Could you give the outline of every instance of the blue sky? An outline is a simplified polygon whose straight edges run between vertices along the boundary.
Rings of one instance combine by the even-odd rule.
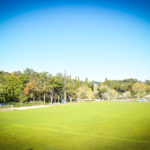
[[[113,79],[136,78],[140,80],[150,79],[150,58],[149,60],[150,52],[150,2],[143,0],[139,1],[127,0],[117,1],[119,0],[79,1],[57,1],[47,0],[43,1],[39,0],[21,0],[14,0],[10,1],[6,0],[1,0],[0,3],[0,70],[8,71],[10,72],[19,70],[23,71],[27,67],[32,68],[37,71],[47,71],[53,74],[67,70],[67,73],[72,75],[73,77],[78,76],[82,79],[89,78],[89,80],[103,81],[106,77],[109,79]]]

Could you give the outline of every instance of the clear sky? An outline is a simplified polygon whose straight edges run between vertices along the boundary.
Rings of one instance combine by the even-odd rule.
[[[136,78],[140,80],[150,79],[150,1],[142,0],[111,0],[87,1],[79,0],[74,1],[42,0],[0,0],[0,70],[8,71],[11,72],[19,70],[23,71],[24,69],[28,67],[40,72],[43,71],[47,71],[53,75],[59,72],[63,72],[65,70],[74,77],[78,76],[82,79],[89,78],[89,80],[103,81],[106,77],[109,79],[113,79]]]

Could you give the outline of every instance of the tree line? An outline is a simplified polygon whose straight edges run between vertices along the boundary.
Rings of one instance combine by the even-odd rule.
[[[49,72],[44,72],[40,73],[33,70],[33,69],[28,68],[23,71],[24,72],[18,71],[12,73],[0,71],[0,103],[18,102],[41,101],[51,103],[61,102],[63,99],[71,102],[78,99],[111,99],[140,98],[146,95],[150,94],[150,80],[146,80],[144,83],[136,79],[115,80],[111,80],[105,79],[105,82],[88,81],[87,77],[84,82],[82,79],[81,81],[79,77],[73,78],[71,76],[67,76],[66,73],[59,73],[54,76],[48,73]]]

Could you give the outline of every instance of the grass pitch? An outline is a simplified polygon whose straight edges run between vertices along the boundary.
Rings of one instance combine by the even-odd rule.
[[[0,150],[67,150],[150,150],[150,103],[128,102],[89,102],[85,103],[80,103],[43,108],[27,110],[18,110],[10,112],[0,112]]]

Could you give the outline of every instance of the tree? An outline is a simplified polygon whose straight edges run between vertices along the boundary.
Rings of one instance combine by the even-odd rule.
[[[85,85],[88,86],[88,78],[86,78],[85,81]]]
[[[98,93],[97,93],[99,98],[108,99],[114,99],[116,94],[118,93],[113,89],[112,90],[109,86],[105,85],[100,85],[100,87],[98,89]]]
[[[21,101],[23,93],[23,84],[21,80],[20,81],[20,77],[12,75],[5,75],[4,78],[3,92],[5,99],[6,102],[17,102]]]
[[[150,80],[146,80],[145,83],[145,84],[150,85]]]
[[[64,85],[64,83],[60,80],[56,79],[54,83],[53,82],[55,96],[56,96],[59,102],[61,98],[62,101],[62,97],[64,96],[62,96],[64,93],[64,89],[63,91]]]
[[[30,75],[32,75],[36,73],[33,69],[27,68],[24,70],[24,74],[32,76]]]
[[[72,99],[76,97],[76,91],[78,87],[79,86],[75,83],[72,82],[74,81],[70,79],[70,80],[66,87],[67,91],[67,95],[69,98],[70,102],[72,102]]]
[[[134,84],[132,90],[136,93],[134,94],[138,97],[136,98],[144,96],[146,88],[145,84],[140,82],[138,82]]]
[[[100,85],[97,89],[97,98],[102,98],[104,93],[106,93],[108,88],[108,86],[106,85]]]
[[[25,86],[24,90],[24,94],[27,95],[29,95],[27,96],[33,99],[33,102],[35,100],[34,91],[35,87],[34,86],[34,82],[33,81],[29,81]]]
[[[36,88],[37,86],[36,91],[42,94],[43,96],[43,100],[45,104],[46,100],[46,95],[49,91],[49,86],[48,73],[46,72],[42,72],[44,73],[40,73],[35,82]]]
[[[87,87],[89,86],[83,85],[77,89],[77,97],[83,99],[88,98],[86,99],[94,98],[93,92],[92,92],[91,88]]]
[[[71,78],[71,75],[67,76],[66,72],[63,73],[65,74],[59,73],[54,76],[51,76],[53,75],[46,73],[48,72],[39,73],[33,70],[34,69],[26,68],[23,73],[20,71],[16,71],[12,73],[4,72],[5,71],[0,71],[0,102],[20,102],[26,100],[42,100],[45,102],[44,103],[49,101],[52,103],[57,101],[59,102],[63,99],[72,101],[72,99],[81,98],[103,98],[112,99],[121,98],[136,97],[134,96],[140,97],[144,96],[146,94],[150,94],[150,80],[146,80],[145,82],[141,82],[136,79],[113,80],[109,80],[107,79],[103,82],[99,83],[95,85],[96,82],[92,81],[90,83],[87,77],[84,82],[77,77],[74,79]]]
[[[150,94],[150,85],[149,84],[144,86],[146,86],[146,93],[149,94]]]

